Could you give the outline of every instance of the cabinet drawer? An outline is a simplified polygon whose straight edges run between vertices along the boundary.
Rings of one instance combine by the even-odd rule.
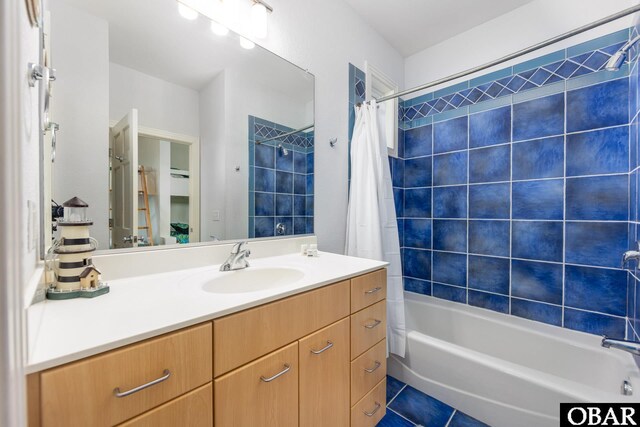
[[[213,389],[212,382],[171,401],[120,425],[122,427],[171,427],[175,426],[192,427],[211,427],[213,424]]]
[[[353,405],[358,401],[386,376],[386,340],[382,339],[379,343],[351,362],[351,404]]]
[[[124,348],[41,373],[41,414],[43,426],[111,426],[120,423],[211,381],[212,377],[212,326],[210,322]],[[116,397],[116,389],[125,392],[162,378],[166,379],[126,396]]]
[[[349,315],[349,280],[338,283],[228,316],[214,321],[214,333],[216,338],[214,345],[214,376],[216,377],[298,339]]]
[[[381,340],[386,337],[386,301],[383,300],[363,310],[351,315],[351,358],[353,359],[360,355]]]
[[[300,415],[300,425],[306,427],[323,427],[327,426],[340,427],[345,427],[349,426],[350,412],[349,398],[350,328],[349,319],[346,318],[336,323],[300,340],[299,349],[300,377],[299,381]]]
[[[386,379],[383,379],[369,393],[352,408],[351,413],[351,427],[374,427],[384,417],[386,410],[385,404],[386,398]]]
[[[296,342],[288,346],[223,376],[214,381],[215,387],[214,399],[215,403],[215,427],[221,427],[250,426],[254,427],[263,426],[271,426],[286,427],[298,425],[298,343]]]
[[[353,313],[358,311],[377,302],[386,298],[387,278],[387,269],[383,269],[351,279],[351,312]]]

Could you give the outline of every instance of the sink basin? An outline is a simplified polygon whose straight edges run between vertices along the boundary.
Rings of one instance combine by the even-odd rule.
[[[207,281],[202,285],[202,289],[207,292],[225,294],[256,292],[276,288],[294,283],[304,277],[304,273],[300,270],[292,268],[280,267],[269,268],[267,267],[249,267],[245,269],[221,273],[214,278]]]

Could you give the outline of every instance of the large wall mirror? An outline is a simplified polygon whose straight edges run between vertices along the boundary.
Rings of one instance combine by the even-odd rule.
[[[93,221],[91,232],[102,250],[313,233],[314,143],[314,77],[306,71],[231,32],[222,36],[212,31],[211,21],[202,15],[189,20],[180,15],[176,0],[46,0],[44,34],[47,61],[56,72],[52,85],[48,128],[56,127],[57,132],[44,132],[43,170],[45,200],[52,199],[52,214],[44,213],[45,246],[56,236],[55,226],[56,206],[75,196],[89,204],[88,215]]]

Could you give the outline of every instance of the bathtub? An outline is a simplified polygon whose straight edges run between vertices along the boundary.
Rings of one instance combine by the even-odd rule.
[[[405,293],[407,332],[407,348],[405,358],[392,355],[389,360],[388,374],[494,427],[514,427],[559,426],[559,402],[640,402],[640,372],[632,356],[622,351],[602,348],[599,337],[474,307],[411,293]],[[620,393],[623,380],[628,380],[634,388],[634,396],[625,396]]]

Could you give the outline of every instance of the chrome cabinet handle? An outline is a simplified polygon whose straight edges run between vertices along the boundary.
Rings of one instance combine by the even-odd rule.
[[[263,376],[260,377],[260,379],[264,382],[270,382],[274,380],[288,372],[291,368],[289,364],[284,364],[284,369],[280,372],[272,376],[273,377],[266,378]]]
[[[375,319],[373,323],[372,324],[364,325],[364,327],[368,329],[372,329],[379,325],[382,321],[380,320]]]
[[[330,341],[327,341],[327,345],[323,348],[319,350],[311,350],[311,353],[318,355],[329,349],[333,347],[334,344]]]
[[[378,369],[379,367],[380,369],[381,364],[379,361],[375,361],[374,367],[372,368],[364,368],[364,371],[368,373],[372,373]]]
[[[383,287],[375,287],[375,288],[368,290],[363,293],[368,294],[372,294],[377,292],[383,289],[381,288]]]
[[[370,412],[364,411],[363,411],[366,416],[371,417],[375,415],[377,411],[381,408],[381,404],[377,402],[375,402],[375,406],[376,405],[374,410]]]
[[[115,396],[119,398],[125,397],[133,394],[147,388],[162,382],[166,380],[170,377],[171,373],[167,368],[163,372],[163,376],[157,379],[127,391],[121,392],[119,387],[116,387],[113,391]]]

